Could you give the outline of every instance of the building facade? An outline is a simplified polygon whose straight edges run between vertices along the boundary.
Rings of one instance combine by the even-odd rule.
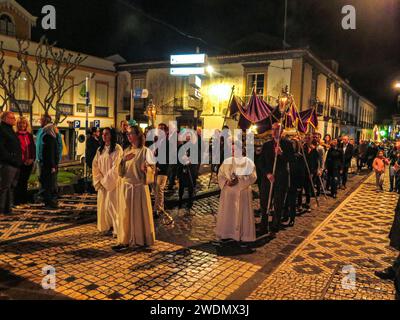
[[[86,122],[85,95],[84,81],[89,74],[95,74],[90,81],[90,90],[91,102],[89,108],[89,127],[94,125],[95,120],[102,127],[114,127],[116,118],[115,107],[115,96],[117,76],[113,61],[92,56],[88,56],[86,60],[72,72],[66,81],[65,86],[69,87],[73,84],[82,84],[73,88],[66,92],[59,106],[67,119],[57,125],[64,138],[64,157],[75,160],[84,154],[84,142],[79,142],[78,137],[84,135]],[[18,49],[17,38],[31,40],[31,28],[35,26],[36,19],[16,2],[12,0],[0,0],[0,42],[3,42],[5,64],[3,68],[16,68],[20,65],[17,56]],[[16,82],[16,96],[18,103],[24,114],[28,118],[32,117],[32,124],[34,131],[40,127],[40,118],[44,111],[37,99],[30,105],[32,97],[32,87],[27,77],[22,73]],[[39,76],[36,86],[40,96],[45,96],[48,91],[44,79]],[[35,68],[35,60],[33,54],[38,43],[31,41],[29,51],[32,55],[29,59],[30,68]],[[17,107],[8,104],[5,109],[18,112]],[[80,128],[74,128],[75,121],[79,121]],[[80,53],[67,51],[75,56]],[[50,115],[55,116],[55,111],[51,110]],[[0,88],[0,96],[3,93]]]
[[[117,106],[119,120],[129,116],[129,89],[144,88],[148,89],[152,101],[157,107],[156,123],[178,119],[178,126],[184,127],[198,125],[206,129],[222,129],[233,86],[235,95],[247,102],[254,87],[258,95],[274,107],[279,96],[286,85],[293,95],[299,111],[315,107],[319,116],[319,126],[317,130],[323,135],[328,134],[336,137],[342,134],[347,134],[357,139],[373,139],[372,131],[376,115],[376,106],[354,90],[349,83],[338,75],[338,64],[334,61],[322,61],[307,49],[282,51],[265,52],[209,57],[208,62],[214,71],[202,77],[201,100],[197,101],[189,96],[190,87],[188,77],[179,77],[170,75],[170,65],[168,61],[122,64],[118,66],[120,89]],[[136,99],[134,117],[146,122],[145,112],[148,100]],[[236,124],[229,120],[228,124],[233,128]]]

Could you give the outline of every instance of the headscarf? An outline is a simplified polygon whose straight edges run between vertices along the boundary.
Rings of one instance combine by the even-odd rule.
[[[52,136],[54,138],[56,138],[57,134],[56,135],[55,127],[53,123],[50,123],[46,125],[43,129],[43,134],[46,135],[46,134]]]

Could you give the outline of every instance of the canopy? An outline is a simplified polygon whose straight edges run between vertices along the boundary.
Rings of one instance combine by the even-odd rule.
[[[281,113],[278,107],[273,107],[269,105],[253,91],[252,97],[247,105],[244,105],[240,98],[234,96],[229,107],[231,117],[237,114],[240,114],[239,123],[239,127],[243,130],[249,129],[252,125],[256,125],[259,133],[262,134],[271,129],[273,123],[278,122],[281,117]],[[306,133],[311,125],[315,129],[318,125],[318,118],[315,107],[299,113],[296,109],[294,104],[292,104],[283,117],[283,124],[285,128],[296,128],[299,132]]]

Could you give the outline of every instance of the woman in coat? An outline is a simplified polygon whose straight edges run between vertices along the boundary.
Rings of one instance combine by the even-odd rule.
[[[33,136],[31,132],[30,125],[28,121],[25,117],[22,117],[17,120],[17,135],[21,146],[22,156],[22,164],[20,168],[20,172],[18,181],[14,193],[14,205],[27,204],[28,182],[29,178],[32,172],[34,162],[36,158],[36,149]]]

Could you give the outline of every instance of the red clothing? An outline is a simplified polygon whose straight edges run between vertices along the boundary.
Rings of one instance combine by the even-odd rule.
[[[35,160],[36,156],[35,144],[33,139],[33,135],[25,131],[18,131],[17,134],[18,138],[20,142],[22,153],[22,160],[24,164],[27,160]]]
[[[389,160],[385,158],[381,158],[377,157],[374,159],[373,166],[374,170],[379,173],[384,172],[386,168],[387,167],[385,166],[389,164]]]

